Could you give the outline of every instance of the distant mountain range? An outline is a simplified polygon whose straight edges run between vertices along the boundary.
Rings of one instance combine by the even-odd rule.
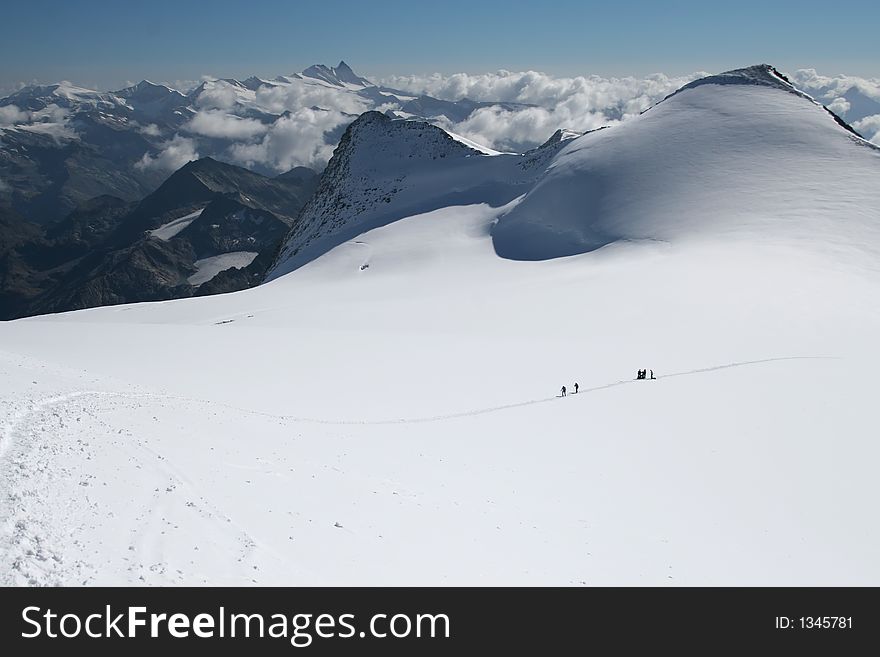
[[[450,123],[459,122],[479,108],[496,104],[462,100],[454,102],[410,94],[378,86],[359,76],[343,61],[336,67],[314,65],[299,73],[267,80],[253,77],[243,81],[224,79],[205,81],[187,94],[146,80],[118,91],[102,93],[64,83],[26,87],[0,101],[0,204],[33,222],[44,224],[60,219],[83,202],[104,194],[130,201],[139,200],[157,188],[168,175],[188,161],[205,156],[240,165],[266,175],[276,175],[301,163],[322,169],[347,125],[363,112],[378,108],[394,118],[414,118]],[[304,150],[291,160],[290,146]],[[523,105],[502,103],[502,107],[513,108]]]
[[[438,99],[375,85],[342,62],[334,68],[316,64],[299,73],[267,80],[261,78],[206,80],[187,94],[147,81],[113,92],[101,93],[67,84],[28,87],[0,100],[0,319],[113,304],[177,298],[243,289],[291,271],[356,235],[399,218],[451,204],[487,203],[496,208],[527,192],[539,179],[551,158],[581,133],[560,128],[542,145],[515,153],[500,153],[455,134],[450,128],[485,107],[522,112],[528,105]],[[880,117],[880,103],[864,80],[825,77],[799,70],[794,82],[828,108],[842,125],[852,132]],[[755,67],[755,80],[792,88],[786,79]],[[505,228],[499,228],[501,249],[506,248]],[[313,168],[295,165],[305,159]]]
[[[475,101],[466,97],[442,98],[374,84],[342,61],[335,67],[316,64],[298,73],[265,79],[253,76],[242,81],[229,78],[205,80],[187,93],[147,81],[116,91],[99,92],[64,83],[26,87],[0,100],[0,204],[33,222],[44,224],[60,219],[83,202],[104,194],[135,202],[156,189],[167,176],[191,160],[209,156],[271,177],[300,165],[322,170],[347,126],[365,111],[379,111],[391,117],[428,121],[454,133],[458,126],[486,120],[509,122],[538,120],[547,130],[537,136],[509,130],[502,149],[523,152],[543,143],[556,129],[579,127],[530,117],[538,108],[530,104],[541,81],[526,79],[516,84],[524,89],[516,93],[499,89],[500,94],[530,102]],[[809,69],[793,74],[795,84],[825,104],[870,139],[880,132],[880,86],[873,81],[843,76],[824,77]],[[681,85],[667,80],[654,84],[635,110],[620,98],[603,103],[599,124],[579,128],[583,131],[636,114]]]

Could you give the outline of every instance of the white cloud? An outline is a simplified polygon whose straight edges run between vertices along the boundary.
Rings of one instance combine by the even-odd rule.
[[[198,111],[182,128],[179,134],[187,134],[187,141],[171,143],[171,152],[155,157],[145,156],[139,166],[160,166],[163,159],[179,163],[184,157],[179,153],[188,148],[195,153],[198,148],[200,137],[228,139],[234,143],[224,152],[227,158],[245,166],[259,165],[282,172],[299,165],[321,168],[326,165],[335,146],[335,135],[329,142],[326,133],[352,121],[354,117],[372,108],[372,102],[349,91],[293,79],[289,84],[261,86],[256,92],[238,87],[221,80],[207,79],[195,103]],[[277,116],[274,123],[267,124],[253,117],[255,112]],[[211,147],[203,142],[201,151]]]
[[[464,121],[446,126],[441,126],[476,142],[500,150],[520,150],[542,143],[559,128],[567,128],[582,132],[614,123],[601,113],[579,113],[574,115],[564,109],[554,110],[538,107],[510,111],[498,105],[478,109]]]
[[[219,110],[204,110],[198,112],[184,127],[187,131],[204,136],[237,140],[241,139],[246,140],[251,139],[266,132],[268,127],[255,119],[244,118]]]
[[[479,109],[463,122],[442,126],[488,146],[501,150],[520,150],[540,144],[559,128],[567,128],[583,132],[636,115],[687,83],[705,74],[697,73],[689,76],[673,77],[657,74],[641,78],[604,78],[599,76],[555,77],[537,71],[514,72],[503,70],[497,72],[477,75],[461,73],[451,75],[397,76],[382,80],[384,85],[414,94],[425,94],[445,100],[460,100],[465,97],[476,101],[526,104],[534,107],[518,108],[491,107]]]
[[[876,114],[865,118],[859,121],[853,123],[853,127],[868,140],[880,146],[880,114]]]
[[[850,103],[846,99],[842,97],[838,97],[826,106],[836,114],[840,116],[844,116],[850,109]]]
[[[853,88],[875,101],[880,102],[880,80],[843,75],[831,77],[819,75],[815,69],[799,69],[790,76],[795,85],[812,93],[820,93],[825,100],[832,100],[844,95],[848,91]]]
[[[466,97],[477,101],[529,103],[549,108],[576,97],[585,103],[587,111],[599,111],[628,102],[636,98],[661,98],[703,74],[678,77],[656,74],[643,78],[605,78],[598,76],[556,77],[536,71],[514,72],[501,70],[494,73],[472,75],[464,73],[449,75],[434,74],[427,76],[395,76],[381,81],[388,86],[418,94],[425,94],[445,100],[459,100]]]
[[[323,168],[332,153],[340,127],[370,108],[380,111],[400,109],[400,104],[390,99],[377,102],[344,89],[338,89],[306,80],[292,79],[288,84],[264,85],[254,92],[218,79],[205,77],[203,87],[194,104],[197,111],[173,140],[166,142],[158,156],[146,155],[138,165],[143,168],[175,169],[202,151],[214,154],[215,145],[200,138],[226,139],[232,143],[223,153],[230,159],[246,166],[258,165],[281,171],[297,165]],[[697,76],[671,77],[659,74],[641,78],[605,78],[597,76],[557,77],[534,71],[514,72],[504,70],[480,75],[463,74],[395,77],[381,81],[386,85],[415,95],[425,94],[445,100],[459,100],[464,97],[484,102],[517,104],[521,107],[490,106],[478,110],[457,124],[444,117],[427,117],[443,128],[495,149],[522,151],[540,144],[559,128],[585,131],[625,119],[642,111]],[[156,137],[163,133],[156,125],[141,126],[141,133]],[[281,115],[271,126],[255,116],[260,114]]]
[[[199,94],[195,103],[200,109],[230,109],[235,105],[238,98],[237,89],[228,83],[222,80],[209,80],[204,83],[205,87]]]
[[[19,128],[35,133],[47,135],[57,142],[64,140],[78,140],[79,136],[71,127],[64,123],[42,122],[27,124],[21,124]]]
[[[191,139],[175,134],[174,138],[162,144],[160,153],[154,156],[146,153],[135,166],[141,170],[154,169],[169,171],[175,171],[188,162],[199,158],[195,142]]]
[[[326,164],[332,154],[335,144],[326,142],[325,133],[351,121],[351,117],[336,110],[319,110],[308,108],[302,108],[295,112],[291,112],[280,117],[269,129],[260,142],[252,144],[235,144],[230,148],[229,153],[233,160],[247,166],[260,164],[282,172],[297,166],[305,166],[321,168]]]
[[[148,124],[139,128],[139,131],[143,134],[156,137],[161,135],[161,131],[159,127],[155,124]]]
[[[69,110],[53,103],[40,110],[34,111],[22,110],[14,105],[0,106],[0,128],[16,126],[21,129],[36,133],[47,135],[57,141],[62,140],[74,140],[79,138],[74,129],[68,124]]]
[[[401,104],[388,98],[376,100],[307,80],[291,79],[289,83],[265,85],[254,91],[218,79],[205,77],[203,88],[194,103],[196,112],[173,139],[165,142],[157,155],[145,155],[138,167],[173,170],[202,153],[228,158],[247,167],[257,165],[281,171],[297,165],[323,167],[331,155],[339,129],[365,110],[400,110]],[[561,127],[583,132],[633,117],[703,73],[676,77],[659,74],[642,77],[609,78],[597,76],[556,77],[541,72],[500,70],[494,73],[410,76],[396,76],[379,81],[384,85],[414,95],[426,94],[443,100],[469,99],[494,104],[477,110],[459,123],[442,116],[427,117],[439,126],[494,149],[522,151],[540,144]],[[791,75],[795,84],[807,90],[840,115],[848,114],[855,127],[871,139],[880,139],[875,117],[861,118],[874,112],[869,104],[853,99],[852,104],[841,95],[853,88],[880,102],[880,81],[846,76],[827,77],[805,68]],[[40,131],[57,136],[72,137],[65,109],[54,106],[32,114],[10,106],[0,109],[0,126],[28,120]],[[160,138],[165,132],[154,124],[139,127],[140,133]],[[185,88],[195,83],[180,80],[172,86]],[[229,139],[228,146],[208,139]]]
[[[16,105],[8,105],[6,106],[0,107],[0,127],[7,127],[30,121],[30,113],[25,111],[20,110]]]
[[[54,103],[51,103],[41,110],[35,111],[30,113],[30,120],[34,122],[65,123],[69,117],[70,111],[66,108],[60,106]]]
[[[317,107],[336,110],[352,114],[360,114],[369,109],[369,102],[365,99],[346,91],[308,83],[294,79],[289,85],[269,86],[262,86],[256,91],[254,103],[266,112],[279,114],[288,111],[295,111],[305,108]]]
[[[165,81],[161,83],[170,88],[178,91],[184,94],[187,94],[196,88],[204,79],[200,80],[179,80]]]

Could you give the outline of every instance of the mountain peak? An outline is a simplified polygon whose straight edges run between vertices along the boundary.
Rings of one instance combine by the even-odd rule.
[[[338,66],[334,68],[329,67],[323,64],[315,64],[305,69],[302,73],[303,76],[324,81],[335,86],[355,85],[364,87],[373,85],[370,81],[357,75],[345,61],[341,60]]]
[[[165,85],[154,83],[145,79],[136,84],[111,93],[115,96],[127,99],[135,99],[144,103],[163,102],[173,98],[173,102],[178,102],[183,101],[185,97],[179,92]]]
[[[563,128],[562,129],[558,129],[542,144],[537,148],[541,148],[573,139],[581,136],[585,133],[583,133]]]
[[[262,79],[256,76],[252,76],[241,82],[243,86],[252,91],[257,91],[260,87],[264,86],[273,87],[277,86],[275,83],[268,81]]]
[[[146,79],[142,80],[133,87],[137,89],[152,88],[163,88],[168,89],[165,85],[158,84]]]
[[[817,102],[791,85],[783,75],[767,64],[724,72],[691,83],[646,112],[607,130],[595,131],[566,144],[549,164],[540,181],[493,228],[493,243],[498,255],[517,260],[539,260],[586,253],[618,242],[711,239],[800,239],[811,231],[818,244],[827,238],[827,225],[859,237],[869,215],[865,192],[878,163],[874,146],[840,130]],[[831,204],[803,192],[815,188],[838,199]],[[847,162],[834,174],[824,162]]]
[[[698,79],[684,86],[675,93],[708,84],[723,85],[749,85],[773,87],[794,93],[798,95],[804,95],[795,88],[786,76],[781,73],[774,67],[768,64],[761,64],[732,70]]]
[[[775,88],[803,98],[821,107],[844,129],[860,139],[864,139],[856,130],[834,112],[794,86],[787,76],[771,65],[767,64],[761,64],[732,70],[698,79],[682,87],[665,98],[661,103],[685,91],[707,85],[746,85]]]
[[[205,156],[198,159],[189,161],[178,170],[178,172],[197,172],[212,171],[228,167],[232,167],[235,165],[229,165],[219,161],[209,156]]]

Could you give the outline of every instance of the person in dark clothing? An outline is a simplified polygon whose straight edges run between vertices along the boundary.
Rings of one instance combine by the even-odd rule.
[[[577,382],[575,382],[574,385],[574,391],[577,395],[579,386]]]
[[[566,396],[566,387],[563,385],[561,389],[561,396],[564,397]]]
[[[655,378],[652,368],[650,371],[650,378],[651,380],[655,380]]]
[[[637,380],[641,380],[645,378],[645,371],[641,369],[640,368],[637,372]]]

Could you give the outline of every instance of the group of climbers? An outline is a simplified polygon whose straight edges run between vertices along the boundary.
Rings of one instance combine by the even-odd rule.
[[[567,393],[567,389],[565,385],[563,385],[561,389],[561,397],[565,397]],[[576,381],[574,384],[574,393],[577,394],[579,386],[579,385]]]
[[[636,380],[657,380],[652,369],[638,369]],[[564,384],[561,388],[561,397],[566,397],[568,390]],[[579,385],[576,381],[573,386],[574,392],[576,394],[578,393]]]

